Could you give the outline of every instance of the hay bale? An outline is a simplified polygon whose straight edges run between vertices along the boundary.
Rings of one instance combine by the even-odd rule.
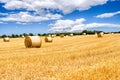
[[[98,38],[102,37],[102,35],[103,34],[99,33],[97,35]]]
[[[68,35],[64,36],[67,37],[68,37]]]
[[[86,35],[86,33],[83,33],[83,35]]]
[[[110,34],[115,34],[113,32]]]
[[[34,47],[39,48],[41,47],[42,41],[40,37],[38,36],[27,36],[26,38],[25,36],[25,41],[24,41],[26,48],[30,48]]]
[[[51,37],[53,35],[49,34],[48,37]]]
[[[94,34],[97,36],[97,33]]]
[[[4,38],[3,39],[4,42],[9,42],[10,40],[10,38],[8,37],[6,37]]]
[[[50,36],[53,38],[57,36],[54,34]]]
[[[73,34],[70,34],[71,37],[73,37]]]
[[[103,37],[104,33],[104,32],[100,32],[100,33]]]
[[[22,39],[23,38],[26,36],[22,35]]]
[[[115,34],[113,32],[109,32],[109,34]]]
[[[64,38],[64,34],[61,34],[60,37],[63,38]]]
[[[45,37],[45,42],[52,42],[53,41],[52,37]]]

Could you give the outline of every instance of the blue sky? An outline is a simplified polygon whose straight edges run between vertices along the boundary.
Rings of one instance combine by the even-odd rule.
[[[86,30],[84,29],[91,30],[101,30],[107,32],[116,31],[120,31],[120,0],[33,0],[35,1],[27,0],[0,0],[0,35],[7,34],[13,34],[32,33],[36,34],[40,33],[57,32],[72,32]]]

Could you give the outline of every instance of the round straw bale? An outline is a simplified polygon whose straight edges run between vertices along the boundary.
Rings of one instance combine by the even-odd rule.
[[[97,33],[94,34],[97,36]]]
[[[74,34],[70,34],[71,38],[73,35]]]
[[[26,38],[25,36],[25,41],[24,41],[26,48],[30,48],[34,47],[38,48],[41,47],[42,41],[40,37],[38,36],[27,36]]]
[[[99,33],[97,35],[98,38],[102,37],[102,35],[103,34]]]
[[[83,33],[83,35],[86,35],[86,33]]]
[[[104,35],[104,32],[100,32],[101,35]]]
[[[49,34],[48,37],[51,37],[53,35]]]
[[[5,42],[9,42],[10,41],[9,37],[5,37],[7,38],[3,38],[4,43]]]
[[[54,34],[50,36],[53,38],[57,36]]]
[[[52,42],[53,41],[52,37],[45,37],[45,42]]]
[[[60,37],[63,38],[64,36],[64,34],[61,34]]]
[[[68,35],[64,36],[67,37],[68,37]]]
[[[23,38],[26,36],[22,35],[22,39]]]
[[[109,32],[109,34],[115,34],[113,32]]]
[[[110,34],[115,34],[113,32]]]

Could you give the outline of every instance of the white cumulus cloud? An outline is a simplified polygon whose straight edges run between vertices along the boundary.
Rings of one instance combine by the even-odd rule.
[[[8,23],[4,22],[0,21],[0,24],[6,24]]]
[[[0,11],[0,16],[5,16],[10,14],[7,13],[1,13]]]
[[[22,12],[15,14],[11,14],[4,18],[0,18],[0,20],[5,21],[19,22],[38,22],[48,20],[52,20],[61,18],[62,16],[58,14],[47,14],[43,16],[37,15],[38,16],[34,15],[33,15],[27,12]]]
[[[27,0],[0,0],[0,2],[5,3],[4,7],[7,9],[11,10],[18,9],[23,9],[30,10],[38,12],[42,12],[47,11],[43,9],[46,9],[51,10],[49,9],[57,10],[61,11],[66,14],[66,13],[70,13],[75,10],[85,10],[91,8],[93,6],[105,4],[108,0],[33,0],[35,1]]]
[[[74,20],[57,20],[54,24],[50,24],[51,28],[49,31],[54,32],[70,32],[79,31],[92,28],[101,27],[106,27],[111,28],[109,27],[116,28],[120,28],[120,24],[116,24],[106,23],[93,23],[85,24],[84,21],[87,21],[83,18],[79,18],[81,19],[77,19],[73,21]]]
[[[0,22],[0,24],[3,24],[3,22]]]
[[[85,24],[82,23],[86,20],[83,18],[79,19],[74,20],[76,21],[70,20],[58,20],[54,23],[56,24],[51,24],[49,25],[53,27],[50,29],[50,31],[61,32],[68,32],[73,31],[79,28],[81,29],[81,26]]]
[[[27,24],[29,23],[21,22],[16,22],[16,24],[28,25]]]
[[[120,14],[120,11],[116,11],[118,12],[106,13],[95,16],[98,18],[105,18],[112,17],[116,15]]]
[[[1,19],[1,20],[6,21],[12,21],[27,22],[34,22],[48,20],[58,19],[62,17],[61,16],[60,14],[55,14],[54,15],[55,11],[65,14],[68,14],[76,10],[80,10],[78,11],[90,9],[91,7],[99,5],[106,4],[108,0],[33,0],[35,1],[31,0],[0,0],[0,3],[4,3],[3,7],[6,9],[11,10],[22,10],[22,9],[26,11],[28,13],[22,12],[13,14],[9,14],[9,15]],[[30,13],[30,11],[32,11],[37,14],[40,16],[32,15]]]
[[[90,28],[103,27],[113,27],[120,28],[120,24],[116,24],[106,23],[89,23],[91,24],[86,24],[86,28]]]

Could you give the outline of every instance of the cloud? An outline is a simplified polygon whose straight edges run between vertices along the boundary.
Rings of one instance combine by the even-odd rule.
[[[112,1],[120,1],[118,0],[109,0]]]
[[[5,14],[7,15],[3,18],[1,18],[1,20],[6,21],[12,21],[27,22],[36,22],[48,20],[53,20],[58,19],[62,17],[60,14],[55,14],[54,15],[55,11],[65,14],[68,14],[76,10],[82,11],[80,10],[86,10],[92,7],[93,6],[101,5],[107,3],[108,0],[33,0],[35,1],[27,0],[0,0],[0,3],[4,3],[3,7],[8,10],[13,10],[11,11],[18,10],[24,10],[27,12],[13,13],[15,14],[9,13],[9,15]],[[34,15],[31,15],[30,11],[33,11],[34,12]],[[36,14],[40,15],[39,16],[35,15]]]
[[[43,16],[31,14],[28,12],[22,12],[15,14],[11,14],[3,18],[0,18],[0,20],[5,21],[19,22],[26,22],[24,23],[29,22],[38,22],[48,20],[53,20],[61,18],[62,16],[58,14],[47,14]]]
[[[16,24],[28,25],[27,24],[29,23],[21,22],[16,22]]]
[[[70,13],[75,10],[86,10],[92,7],[93,6],[105,4],[108,0],[33,0],[35,1],[27,0],[0,0],[1,3],[5,3],[4,8],[11,10],[19,9],[23,9],[30,10],[38,12],[43,12],[47,11],[43,9],[48,9],[48,11],[51,11],[51,9],[53,10],[57,10],[61,11],[65,14]]]
[[[8,24],[8,23],[0,21],[0,24]]]
[[[82,29],[81,26],[85,24],[82,23],[86,20],[83,18],[79,19],[74,20],[76,21],[70,20],[58,20],[54,23],[56,24],[52,24],[48,25],[53,27],[48,31],[62,32],[67,32],[75,30],[79,28]]]
[[[0,24],[4,24],[4,22],[0,22]]]
[[[112,17],[116,15],[120,14],[120,11],[116,11],[118,12],[107,13],[101,14],[96,16],[96,18],[107,18]]]
[[[7,16],[9,14],[7,13],[1,13],[0,11],[0,16]]]
[[[107,27],[116,28],[120,28],[120,24],[116,24],[106,23],[89,23],[91,24],[86,24],[86,28],[90,28],[103,27]]]
[[[51,29],[48,31],[53,32],[70,32],[79,31],[92,28],[103,27],[109,27],[116,28],[120,28],[120,24],[116,24],[106,23],[92,23],[86,24],[83,22],[87,21],[83,18],[79,18],[81,19],[77,19],[73,21],[74,20],[58,20],[53,24],[48,25],[51,26]]]

